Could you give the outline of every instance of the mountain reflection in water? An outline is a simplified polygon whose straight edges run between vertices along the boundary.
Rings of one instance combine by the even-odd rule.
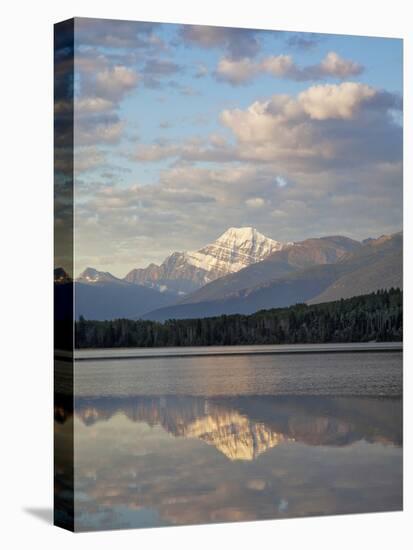
[[[401,445],[401,401],[397,399],[381,398],[338,398],[307,396],[294,397],[286,396],[271,397],[267,396],[226,398],[155,396],[154,397],[77,399],[75,407],[77,417],[88,427],[98,422],[110,420],[114,415],[122,414],[133,422],[142,422],[152,427],[161,426],[167,433],[177,437],[194,438],[213,446],[231,460],[253,460],[266,451],[280,444],[290,441],[314,445],[343,446],[362,440],[386,444]]]
[[[75,466],[75,529],[79,531],[234,521],[397,510],[402,508],[402,407],[400,398],[370,397],[274,396],[189,397],[169,396],[75,398],[74,416],[68,413],[64,398],[56,399],[55,421],[58,433],[64,434],[67,426],[74,430]],[[61,473],[63,484],[65,469]]]

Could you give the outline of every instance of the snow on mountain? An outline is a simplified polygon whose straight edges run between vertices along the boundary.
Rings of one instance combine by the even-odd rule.
[[[197,251],[186,253],[186,259],[189,264],[208,272],[209,275],[208,280],[213,280],[227,274],[236,272],[252,264],[262,260],[272,253],[279,250],[283,247],[283,243],[267,238],[252,227],[245,227],[239,228],[231,227],[226,231],[215,241],[211,244]]]
[[[126,281],[159,289],[164,288],[182,295],[195,290],[210,282],[230,273],[234,273],[252,264],[264,259],[272,253],[283,248],[284,244],[264,236],[253,227],[243,227],[239,228],[231,227],[212,243],[196,251],[182,252],[175,252],[168,256],[161,265],[151,264],[146,268],[134,269],[124,277]]]

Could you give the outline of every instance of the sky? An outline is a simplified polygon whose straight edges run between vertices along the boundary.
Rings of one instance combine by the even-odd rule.
[[[295,241],[316,236],[339,234],[360,239],[398,231],[402,229],[402,41],[397,39],[198,26],[89,19],[75,19],[74,138],[76,275],[89,265],[121,277],[134,268],[162,262],[172,251],[195,250],[214,240],[229,227],[253,226],[266,236],[282,241]]]

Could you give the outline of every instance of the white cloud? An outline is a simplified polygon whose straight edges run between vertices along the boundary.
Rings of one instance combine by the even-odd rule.
[[[248,58],[237,60],[233,60],[229,58],[222,58],[219,62],[216,71],[217,78],[235,85],[237,85],[245,83],[251,80],[260,70],[258,65]]]
[[[135,70],[129,68],[121,65],[116,65],[97,73],[95,79],[95,89],[97,97],[109,99],[115,101],[120,101],[125,95],[136,87],[139,77]]]
[[[321,171],[328,168],[382,161],[392,162],[400,159],[401,151],[402,132],[391,115],[391,110],[397,106],[397,98],[360,83],[346,82],[338,85],[324,85],[312,86],[295,97],[287,95],[276,95],[267,100],[254,102],[246,109],[226,109],[221,114],[221,123],[232,131],[237,141],[233,154],[239,160],[276,163],[286,174],[291,170]]]
[[[156,143],[154,144],[142,144],[138,146],[132,158],[133,158],[139,161],[148,162],[154,162],[178,155],[180,150],[179,146],[164,144],[160,144]]]
[[[106,112],[112,110],[114,106],[113,102],[107,99],[100,97],[79,97],[74,103],[74,107],[77,113],[99,113]]]
[[[291,76],[296,72],[297,68],[293,61],[293,58],[289,55],[280,55],[276,56],[271,56],[263,60],[260,65],[260,69],[263,71],[278,77],[286,77]]]
[[[344,59],[340,57],[337,53],[333,52],[329,52],[325,58],[320,64],[320,72],[325,75],[329,75],[338,77],[342,78],[346,78],[360,74],[364,68],[361,65],[353,61]]]
[[[373,98],[377,95],[377,91],[368,85],[352,82],[346,82],[339,85],[319,85],[311,87],[298,95],[298,102],[303,109],[305,113],[309,115],[311,119],[321,120],[332,119],[351,119],[367,101]]]
[[[141,162],[155,162],[174,157],[178,157],[182,160],[189,161],[227,161],[233,159],[233,149],[228,144],[227,140],[221,134],[212,134],[206,142],[198,138],[189,139],[183,142],[160,141],[150,144],[140,144],[130,156],[132,160],[137,160]]]
[[[322,80],[330,77],[342,79],[361,74],[364,69],[361,65],[351,60],[342,59],[336,52],[329,52],[327,55],[319,64],[301,67],[296,64],[291,55],[278,55],[269,56],[258,61],[249,58],[233,59],[229,57],[223,57],[219,62],[215,73],[218,79],[229,83],[233,85],[238,85],[248,83],[258,75],[267,74],[271,75],[275,77],[300,81]]]
[[[303,171],[317,173],[334,168],[343,168],[350,164],[365,165],[376,162],[394,162],[400,160],[401,152],[402,132],[393,115],[394,111],[401,108],[398,97],[359,83],[346,82],[339,84],[328,84],[312,86],[295,96],[285,94],[275,95],[266,100],[255,101],[247,109],[226,109],[221,112],[220,121],[232,134],[232,140],[217,132],[204,139],[189,139],[183,142],[165,141],[139,145],[130,158],[145,162],[154,162],[174,157],[182,162],[243,162],[272,164],[276,166],[275,174],[286,174],[276,180],[279,187],[288,184],[290,172]]]
[[[117,144],[121,141],[126,124],[117,114],[121,101],[129,94],[135,90],[141,79],[135,68],[130,68],[123,64],[114,62],[113,58],[96,48],[85,47],[76,54],[75,73],[74,126],[74,142],[76,147]],[[101,164],[95,159],[105,156],[103,152],[93,154],[90,160],[84,159],[81,151],[79,157],[79,170],[83,171],[82,165],[88,170]],[[131,31],[129,26],[121,26],[101,25],[97,23],[90,28],[101,28],[103,32],[109,32],[113,28]],[[81,36],[85,38],[82,33],[89,25],[81,25],[82,30],[78,37],[79,42]],[[76,150],[75,156],[79,155]],[[111,40],[108,34],[107,39]]]

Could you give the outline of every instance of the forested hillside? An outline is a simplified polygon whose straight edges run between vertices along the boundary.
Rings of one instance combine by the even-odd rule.
[[[164,323],[149,321],[121,319],[109,321],[92,321],[81,319],[76,324],[76,348],[195,346],[224,345],[316,343],[325,343],[379,341],[402,341],[402,292],[397,288],[339,301],[313,305],[298,304],[287,308],[263,310],[251,315],[231,315],[199,319],[169,320]]]

